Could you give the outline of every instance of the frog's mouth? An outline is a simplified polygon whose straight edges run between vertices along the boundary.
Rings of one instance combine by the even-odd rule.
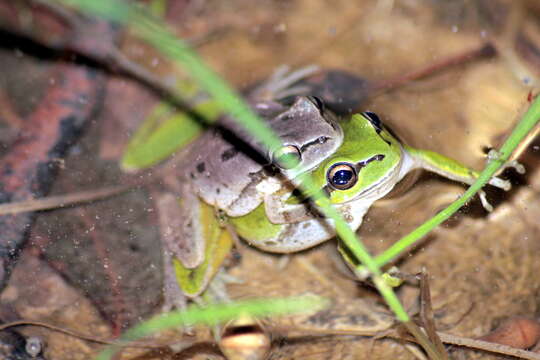
[[[392,190],[396,182],[391,181],[399,175],[399,170],[401,166],[402,160],[400,160],[387,174],[387,175],[381,178],[379,182],[374,184],[367,188],[356,196],[355,199],[361,198],[369,198],[372,193],[376,193],[378,199],[382,197]],[[373,191],[377,189],[382,189],[378,191]],[[387,185],[391,183],[393,185]]]

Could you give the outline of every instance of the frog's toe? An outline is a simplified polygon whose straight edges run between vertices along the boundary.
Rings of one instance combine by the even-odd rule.
[[[277,270],[281,271],[285,269],[288,265],[290,262],[291,256],[288,254],[283,254],[285,255],[281,255],[276,265]]]
[[[209,283],[207,291],[210,296],[213,302],[229,302],[230,298],[226,288],[227,284],[239,284],[243,283],[243,280],[228,274],[222,269],[220,269],[212,281]]]
[[[296,96],[304,94],[308,94],[310,92],[310,88],[307,86],[297,85],[299,86],[293,86],[282,90],[278,92],[273,93],[272,98],[274,100],[278,100],[283,99],[289,97]]]
[[[507,168],[512,168],[516,170],[519,174],[525,174],[526,170],[523,164],[520,163],[516,160],[512,160],[503,165],[502,170],[506,169]]]
[[[493,211],[493,206],[489,203],[487,199],[486,194],[483,190],[479,190],[478,194],[482,205],[486,211],[491,212]]]
[[[520,163],[516,160],[510,160],[512,161],[508,161],[502,165],[498,172],[499,173],[503,171],[508,168],[512,168],[516,170],[519,174],[524,174],[526,171],[525,167]],[[487,157],[488,161],[491,161],[496,160],[500,158],[500,154],[497,150],[493,149],[488,152]]]
[[[307,94],[309,87],[305,86],[292,86],[297,82],[306,78],[314,74],[319,71],[319,67],[315,65],[306,66],[291,72],[289,66],[284,65],[277,68],[271,77],[254,91],[255,98],[266,100],[279,100],[291,96]]]
[[[291,88],[295,83],[308,77],[314,74],[319,71],[319,67],[315,65],[310,65],[291,71],[289,66],[283,65],[278,68],[271,77],[267,83],[266,87],[276,94]]]
[[[489,184],[502,189],[506,191],[508,191],[511,189],[511,185],[510,181],[501,179],[502,178],[496,177],[494,177],[490,179]]]
[[[229,274],[224,270],[222,268],[217,274],[217,275],[221,281],[225,284],[244,284],[245,282],[244,280],[236,276]]]

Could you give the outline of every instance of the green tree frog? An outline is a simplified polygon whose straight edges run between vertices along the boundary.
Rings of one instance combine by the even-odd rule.
[[[324,191],[354,231],[361,226],[363,217],[373,203],[388,194],[401,179],[410,172],[416,169],[424,169],[438,174],[449,179],[469,184],[474,183],[479,173],[452,159],[431,151],[416,149],[403,144],[385,128],[377,115],[370,112],[363,112],[340,122],[344,133],[343,143],[333,154],[321,160],[320,164],[311,172],[314,182]],[[284,253],[291,253],[312,247],[335,236],[333,222],[317,215],[316,209],[308,209],[309,205],[296,200],[292,192],[278,191],[271,196],[257,209],[244,216],[230,219],[238,234],[252,245],[269,252]],[[509,190],[511,186],[508,181],[495,177],[488,183],[505,190]],[[482,196],[484,205],[489,209],[489,205]]]
[[[319,216],[316,209],[307,202],[299,201],[295,193],[295,173],[309,171],[316,184],[327,193],[330,199],[354,230],[360,227],[364,215],[375,201],[385,196],[409,172],[421,168],[453,180],[471,184],[479,174],[456,161],[434,152],[416,149],[403,144],[385,128],[377,115],[369,112],[354,115],[338,124],[319,101],[300,96],[288,110],[276,105],[271,112],[261,112],[283,141],[283,147],[267,155],[276,164],[280,164],[276,154],[297,157],[302,162],[294,169],[281,169],[281,173],[268,172],[267,168],[244,153],[221,133],[212,132],[196,143],[182,162],[185,175],[177,189],[180,199],[172,195],[161,200],[165,206],[177,210],[162,216],[163,235],[172,254],[176,277],[184,294],[194,297],[202,292],[231,246],[230,237],[232,233],[237,234],[250,244],[265,251],[279,253],[291,253],[312,247],[335,236],[335,230],[332,222]],[[510,183],[494,176],[489,184],[506,190],[510,189]],[[257,148],[258,144],[251,142],[250,146]]]

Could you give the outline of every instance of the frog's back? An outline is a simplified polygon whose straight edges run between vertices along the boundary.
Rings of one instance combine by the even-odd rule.
[[[262,175],[263,165],[260,161],[255,160],[225,139],[219,130],[210,130],[197,141],[193,145],[189,156],[182,161],[185,165],[185,180],[191,183],[194,191],[208,203],[226,211],[231,207],[235,207],[235,202],[251,187],[255,187]],[[246,204],[249,208],[257,206],[262,200],[253,197],[254,205]],[[243,209],[237,209],[241,214]]]
[[[191,145],[183,158],[181,167],[184,174],[184,180],[191,183],[195,192],[206,202],[224,211],[230,216],[242,216],[254,210],[263,200],[264,194],[257,190],[257,184],[271,176],[268,172],[273,170],[270,164],[272,155],[266,152],[261,144],[248,135],[244,129],[230,118],[225,117],[220,121],[219,125],[207,132]],[[281,140],[283,146],[294,146],[301,154],[302,164],[297,167],[302,171],[309,170],[330,155],[342,142],[343,135],[332,114],[323,112],[307,98],[299,97],[290,107],[274,102],[259,102],[254,105],[255,110],[267,123]],[[282,182],[291,174],[285,169]]]
[[[239,216],[244,215],[258,206],[263,198],[258,194],[254,187],[265,177],[263,168],[268,162],[266,158],[255,150],[258,145],[252,141],[245,131],[230,118],[225,117],[219,121],[219,125],[206,132],[187,149],[182,156],[181,164],[184,180],[190,182],[194,191],[208,203],[221,209],[231,216]],[[271,118],[287,109],[283,105],[273,102],[266,102],[265,106],[256,108],[258,115],[265,119]]]

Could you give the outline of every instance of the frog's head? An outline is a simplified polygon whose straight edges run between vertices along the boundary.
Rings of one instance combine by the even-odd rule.
[[[337,121],[336,116],[325,108],[321,100],[314,97],[299,96],[287,110],[269,121],[271,127],[281,140],[281,147],[269,151],[268,158],[281,169],[283,174],[289,179],[294,179],[298,174],[312,169],[329,156],[343,143],[343,132]],[[288,166],[283,160],[289,158]]]
[[[328,193],[332,203],[342,203],[361,198],[380,198],[390,191],[397,181],[402,157],[402,147],[399,141],[389,132],[384,128],[378,116],[370,111],[365,113],[353,115],[343,126],[345,135],[342,145],[316,169],[312,173],[315,183]]]

